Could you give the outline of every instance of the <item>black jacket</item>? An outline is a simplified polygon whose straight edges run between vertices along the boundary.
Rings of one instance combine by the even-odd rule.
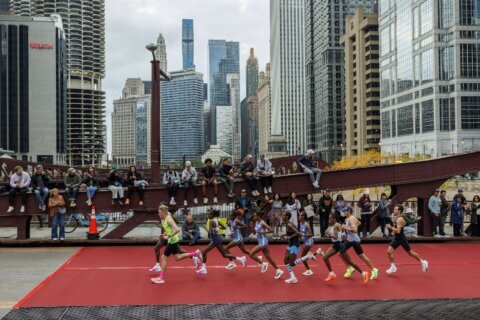
[[[137,179],[138,181],[143,180],[143,178],[140,172],[136,171],[135,174],[135,178],[134,180],[133,175],[131,171],[128,171],[127,175],[127,179],[126,184],[132,186],[134,186],[134,183]]]
[[[93,186],[97,187],[99,186],[98,179],[98,175],[94,174],[96,175],[91,176],[87,174],[84,180],[84,183],[88,186]]]
[[[242,209],[245,207],[242,204],[242,197],[238,197],[235,203],[235,209]],[[246,207],[249,211],[250,210],[252,206],[252,202],[250,198],[248,197],[247,197]]]
[[[33,189],[36,189],[40,182],[41,181],[43,181],[44,186],[47,187],[47,184],[50,180],[46,174],[40,174],[36,173],[32,176],[31,181],[31,185]]]
[[[220,176],[225,178],[229,177],[230,173],[230,172],[233,168],[233,166],[231,165],[222,165],[220,169],[219,170],[219,174]]]
[[[326,195],[322,196],[319,202],[319,206],[320,212],[321,215],[325,215],[329,216],[332,211],[333,205],[333,198],[329,195]],[[325,210],[325,212],[322,212],[322,210]]]
[[[244,174],[248,172],[250,172],[254,173],[256,167],[254,162],[253,161],[249,162],[245,161],[241,164],[241,173]]]
[[[120,174],[119,175],[118,171],[116,175],[115,172],[111,172],[109,176],[108,182],[109,180],[109,186],[111,185],[115,185],[116,182],[121,184],[123,187],[123,180]]]

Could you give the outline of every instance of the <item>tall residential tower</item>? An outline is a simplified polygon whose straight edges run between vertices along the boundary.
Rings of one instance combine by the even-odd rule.
[[[258,60],[255,56],[253,47],[250,50],[250,55],[247,61],[246,66],[246,97],[255,96],[257,92],[259,81],[259,71]]]
[[[182,42],[183,64],[183,70],[195,68],[194,61],[194,28],[192,19],[182,19]]]
[[[165,40],[162,33],[160,33],[157,39],[157,50],[155,51],[155,55],[156,59],[160,62],[160,69],[166,73],[168,72],[167,52]]]

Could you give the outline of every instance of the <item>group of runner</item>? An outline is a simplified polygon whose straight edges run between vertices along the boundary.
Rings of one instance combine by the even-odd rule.
[[[261,267],[261,273],[265,273],[268,269],[270,263],[275,270],[275,279],[280,279],[284,272],[278,266],[272,258],[269,249],[267,234],[272,233],[272,229],[263,219],[263,213],[258,211],[254,213],[253,219],[248,225],[243,222],[243,210],[239,209],[234,211],[230,218],[230,223],[233,239],[225,248],[223,244],[223,237],[219,231],[228,227],[218,220],[219,211],[211,210],[208,213],[209,222],[207,226],[210,242],[203,251],[198,250],[190,252],[183,251],[179,245],[179,236],[180,230],[166,205],[160,205],[159,210],[162,232],[160,239],[154,248],[156,260],[156,265],[148,271],[158,272],[160,276],[150,279],[154,284],[164,284],[168,257],[173,255],[176,261],[191,258],[199,274],[207,274],[207,253],[216,248],[224,258],[230,260],[225,269],[231,270],[237,266],[235,261],[239,262],[243,267],[247,267],[247,256]],[[320,247],[314,252],[310,251],[314,245],[312,229],[304,212],[300,214],[298,229],[291,221],[290,212],[285,212],[282,218],[286,228],[286,233],[281,239],[288,241],[284,262],[290,276],[285,283],[298,283],[294,271],[294,267],[303,263],[306,269],[303,276],[312,276],[313,272],[310,268],[308,261],[316,260],[319,255],[324,261],[329,273],[324,281],[332,281],[337,277],[331,266],[330,258],[338,254],[347,267],[344,277],[349,279],[357,270],[362,277],[364,283],[377,278],[379,271],[365,254],[363,250],[358,232],[359,220],[353,216],[352,208],[347,206],[344,210],[346,220],[344,224],[338,223],[336,213],[329,216],[329,226],[327,233],[332,240],[332,244],[325,254]],[[428,262],[411,249],[403,230],[406,223],[403,212],[404,208],[400,205],[396,205],[393,211],[393,225],[386,226],[393,232],[394,237],[387,250],[388,257],[391,264],[386,273],[390,274],[396,272],[397,268],[394,262],[394,252],[400,245],[412,257],[420,263],[424,273],[428,268]],[[256,236],[257,244],[253,249],[249,250],[245,247],[242,231],[249,227]],[[361,260],[365,262],[370,270],[365,271],[352,261],[347,251],[352,247]],[[238,247],[245,256],[236,256],[231,253],[233,247]],[[161,247],[165,247],[164,254],[160,255]],[[346,242],[342,239],[344,231],[346,235]],[[259,256],[260,251],[264,256]]]

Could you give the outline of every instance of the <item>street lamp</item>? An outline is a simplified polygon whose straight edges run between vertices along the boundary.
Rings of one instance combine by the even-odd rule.
[[[155,51],[157,50],[158,46],[152,43],[146,46],[146,49],[152,53],[151,70],[152,85],[151,96],[151,184],[160,184],[161,151],[160,148],[161,131],[160,124],[161,126],[160,92],[160,82],[162,77],[166,80],[170,81],[170,77],[160,69],[160,63],[155,56]]]

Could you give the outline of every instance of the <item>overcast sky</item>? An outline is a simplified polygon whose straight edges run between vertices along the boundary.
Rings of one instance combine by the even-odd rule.
[[[181,26],[183,18],[194,19],[195,54],[194,61],[198,71],[204,73],[204,81],[208,83],[208,39],[222,39],[240,42],[240,58],[242,99],[245,95],[245,64],[249,54],[250,47],[254,48],[259,61],[260,70],[264,70],[266,64],[269,60],[269,0],[106,0],[106,77],[103,83],[103,88],[106,92],[108,136],[108,152],[111,153],[111,114],[113,107],[113,100],[121,96],[122,89],[127,78],[139,77],[145,80],[150,80],[150,62],[151,55],[145,48],[146,43],[155,42],[159,33],[163,33],[166,42],[167,50],[168,67],[169,71],[180,70],[182,66],[181,40],[182,32]]]

